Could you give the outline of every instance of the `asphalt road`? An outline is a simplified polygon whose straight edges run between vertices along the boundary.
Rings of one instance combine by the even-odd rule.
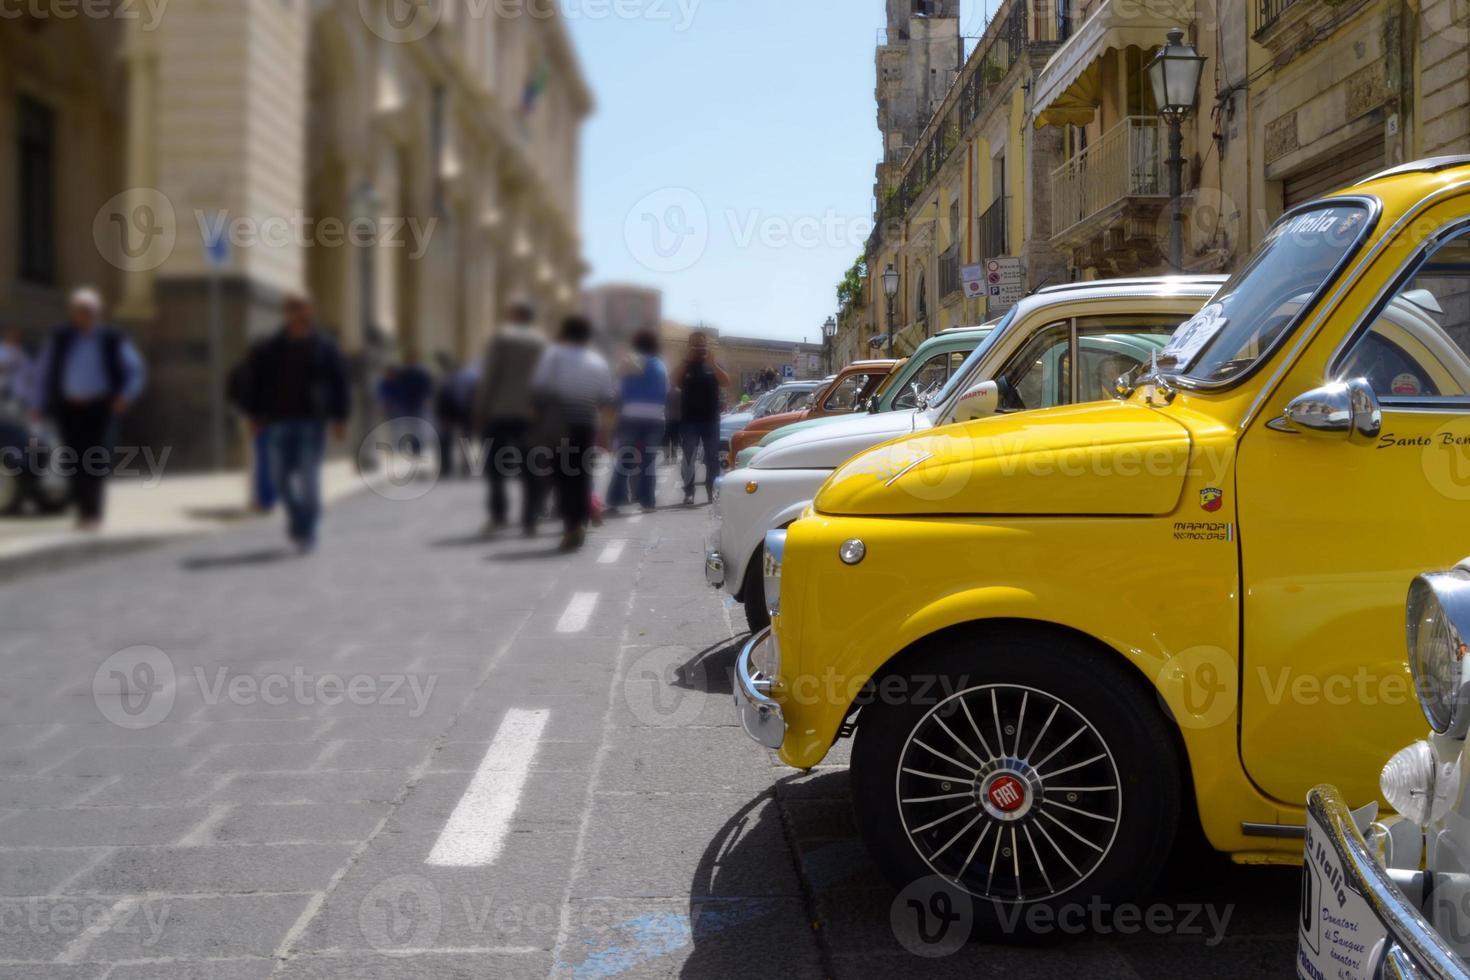
[[[1095,915],[1106,935],[1066,939],[1047,949],[923,940],[908,901],[879,879],[854,831],[843,745],[819,771],[796,775],[741,734],[730,701],[730,675],[744,620],[703,584],[701,556],[708,512],[675,509],[608,523],[576,557],[553,554],[554,537],[479,539],[480,487],[462,481],[407,501],[364,493],[333,507],[319,553],[303,560],[285,552],[274,521],[2,585],[0,598],[0,978],[20,980],[263,980],[269,978],[772,977],[1283,977],[1291,975],[1298,876],[1291,870],[1238,869],[1196,848],[1184,848],[1152,906]]]

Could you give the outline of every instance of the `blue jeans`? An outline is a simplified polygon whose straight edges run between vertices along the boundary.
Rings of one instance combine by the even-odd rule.
[[[268,511],[273,509],[277,501],[277,496],[272,463],[272,429],[268,426],[262,426],[255,436],[252,445],[252,486],[254,501],[263,510]]]
[[[274,422],[270,428],[272,445],[271,462],[277,488],[287,511],[289,536],[294,543],[310,545],[314,543],[321,510],[321,472],[325,448],[325,424],[315,419],[292,419]]]
[[[683,455],[682,472],[685,496],[693,495],[695,487],[697,453],[702,445],[705,465],[705,487],[711,492],[720,473],[720,422],[718,418],[706,422],[682,421],[680,427],[681,447]]]
[[[619,425],[614,448],[612,479],[606,502],[609,507],[618,507],[628,501],[630,481],[636,480],[638,501],[643,507],[652,508],[656,505],[656,462],[665,426],[662,421],[639,419],[622,419]]]

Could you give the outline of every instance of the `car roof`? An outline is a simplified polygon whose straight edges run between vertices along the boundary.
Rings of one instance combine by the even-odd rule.
[[[1082,301],[1116,299],[1182,297],[1198,298],[1203,303],[1215,294],[1228,277],[1220,276],[1179,276],[1168,277],[1100,280],[1043,289],[1022,299],[1015,308],[1017,315],[1025,315],[1037,309],[1053,305]]]
[[[1179,275],[1169,276],[1119,278],[1062,283],[1043,287],[1035,291],[1032,295],[1051,295],[1064,292],[1087,292],[1094,289],[1106,289],[1110,290],[1136,288],[1164,285],[1195,286],[1220,286],[1229,278],[1224,275]]]

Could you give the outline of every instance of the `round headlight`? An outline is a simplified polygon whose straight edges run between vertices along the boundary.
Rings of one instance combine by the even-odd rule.
[[[1465,636],[1470,633],[1470,558],[1450,571],[1420,575],[1411,584],[1407,604],[1407,641],[1411,671],[1420,705],[1431,727],[1437,734],[1463,739],[1470,725],[1470,712],[1465,709],[1470,694],[1465,673],[1466,644]]]
[[[854,565],[859,564],[865,558],[866,550],[864,542],[856,538],[845,541],[839,548],[839,557],[845,564]]]

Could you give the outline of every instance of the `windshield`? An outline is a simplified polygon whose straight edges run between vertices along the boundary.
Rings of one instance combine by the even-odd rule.
[[[761,417],[774,411],[774,405],[785,401],[790,392],[785,389],[774,389],[760,396],[748,410],[757,418]]]
[[[1369,210],[1359,203],[1344,203],[1310,208],[1285,217],[1273,228],[1244,269],[1228,281],[1212,301],[1176,332],[1168,346],[1159,354],[1157,364],[1161,372],[1210,386],[1226,385],[1243,377],[1293,331],[1299,320],[1368,231]]]
[[[952,375],[943,388],[926,400],[926,405],[939,414],[943,414],[945,404],[969,385],[976,374],[989,349],[1009,328],[1015,319],[1018,307],[1013,307],[990,331]]]

